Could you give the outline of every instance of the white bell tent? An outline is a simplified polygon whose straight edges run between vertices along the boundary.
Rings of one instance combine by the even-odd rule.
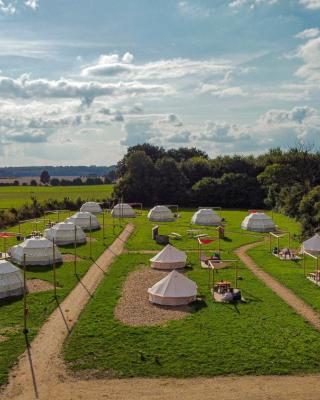
[[[111,213],[112,217],[119,218],[132,218],[136,217],[136,215],[134,209],[128,204],[124,203],[120,203],[116,205],[113,208]]]
[[[43,237],[33,237],[26,240],[19,244],[14,246],[10,249],[9,253],[11,257],[12,261],[22,266],[24,262],[24,254],[26,261],[26,265],[49,265],[53,264],[53,242]],[[62,256],[60,252],[55,245],[55,262],[57,263],[62,262]]]
[[[196,212],[194,214],[192,217],[191,222],[192,224],[206,226],[218,226],[222,223],[222,218],[216,213],[211,209],[203,208],[204,209],[200,209]]]
[[[320,255],[320,236],[317,234],[314,235],[314,236],[303,242],[302,247],[301,249],[302,253],[307,252],[313,254],[315,254]]]
[[[44,237],[52,241],[54,240],[56,245],[65,245],[77,243],[78,244],[82,244],[86,242],[86,237],[84,232],[81,227],[70,222],[61,222],[52,226],[51,228],[44,231]]]
[[[167,207],[162,205],[158,205],[151,209],[148,214],[148,218],[150,221],[161,222],[170,222],[175,220],[174,216],[171,210]]]
[[[241,228],[245,230],[256,232],[270,232],[275,230],[275,225],[271,217],[262,212],[252,212],[252,213],[245,217],[246,218],[242,221]]]
[[[70,222],[81,227],[84,230],[89,231],[91,225],[91,230],[96,230],[100,229],[100,225],[96,217],[96,216],[89,212],[78,212],[73,215],[65,220],[65,222]]]
[[[23,275],[22,271],[7,260],[0,260],[0,299],[3,299],[15,296],[19,296],[23,295],[24,291],[24,284]]]
[[[185,252],[177,249],[168,243],[157,255],[150,259],[151,267],[155,269],[164,269],[162,270],[173,269],[184,268],[187,260],[187,256]]]
[[[148,289],[149,299],[150,302],[157,304],[169,306],[173,306],[184,305],[188,304],[196,299],[197,291],[197,287],[196,283],[175,270],[173,270],[165,277],[150,288]]]
[[[89,212],[93,214],[99,214],[103,211],[99,203],[91,201],[90,201],[83,204],[80,209],[81,212]]]

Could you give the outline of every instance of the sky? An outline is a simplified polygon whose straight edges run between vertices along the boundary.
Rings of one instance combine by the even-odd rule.
[[[258,154],[276,146],[285,149],[302,144],[314,149],[320,149],[320,0],[53,0],[0,0],[0,166],[51,165],[110,165],[118,161],[130,146],[146,142],[168,148],[197,147],[207,152],[211,157],[228,154]]]

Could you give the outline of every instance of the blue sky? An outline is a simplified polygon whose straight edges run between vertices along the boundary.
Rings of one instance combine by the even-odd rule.
[[[320,148],[320,0],[119,0],[115,1],[105,0],[0,0],[0,166],[15,165],[110,164],[115,162],[126,152],[127,146],[147,142],[167,147],[196,146],[205,150],[212,156],[223,154],[257,154],[275,146],[287,147],[303,143]]]

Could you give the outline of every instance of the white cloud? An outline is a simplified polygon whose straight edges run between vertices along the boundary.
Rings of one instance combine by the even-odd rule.
[[[26,0],[25,3],[26,6],[34,10],[36,10],[38,8],[39,4],[38,5],[38,0]]]
[[[315,109],[307,106],[302,107],[295,107],[291,110],[285,110],[273,109],[268,111],[263,115],[261,116],[260,121],[265,124],[291,124],[289,125],[296,124],[302,124],[303,122],[317,113]]]
[[[95,98],[103,96],[124,97],[132,97],[142,95],[148,95],[152,97],[172,93],[172,89],[168,85],[150,84],[145,84],[137,81],[110,83],[103,83],[95,81],[78,81],[62,78],[58,80],[38,79],[32,79],[27,75],[23,75],[16,79],[4,76],[0,76],[0,97],[7,98],[80,98],[85,105],[90,105]]]
[[[265,4],[268,5],[273,5],[279,2],[277,1],[279,0],[234,0],[230,2],[229,3],[229,7],[233,9],[237,9],[243,6],[247,6],[251,9],[253,9],[257,6]]]
[[[320,30],[317,28],[308,28],[310,29],[305,29],[305,30],[301,32],[294,36],[297,38],[301,39],[305,39],[314,38],[320,35]]]
[[[230,71],[237,69],[242,69],[233,65],[229,62],[224,60],[209,59],[205,60],[195,60],[184,58],[177,58],[161,60],[140,64],[132,64],[133,57],[130,53],[126,53],[122,58],[119,54],[101,55],[96,63],[84,67],[82,71],[82,76],[87,77],[114,78],[120,76],[127,79],[146,80],[157,80],[178,79],[193,76],[205,77],[216,76],[224,76]]]
[[[0,12],[1,12],[6,15],[14,15],[16,12],[15,2],[5,2],[4,0],[0,0]]]
[[[296,75],[309,81],[320,82],[320,37],[314,38],[309,40],[298,49],[296,56],[301,59],[305,63],[296,71]]]
[[[310,10],[315,10],[320,9],[320,0],[299,0],[299,3],[305,7],[306,8]]]
[[[198,4],[196,4],[194,0],[190,1],[179,1],[178,5],[178,9],[181,15],[197,18],[206,18],[210,16],[211,14],[211,10]]]
[[[202,84],[198,90],[196,91],[199,93],[209,93],[213,95],[221,98],[237,96],[247,96],[247,94],[242,88],[235,86],[233,86],[227,87],[223,85],[213,84]]]
[[[178,143],[183,144],[190,143],[190,140],[192,135],[190,131],[180,131],[182,132],[178,132],[167,138],[167,141],[171,143]]]

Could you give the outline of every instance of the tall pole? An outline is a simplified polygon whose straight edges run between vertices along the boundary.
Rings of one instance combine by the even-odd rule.
[[[90,229],[89,242],[89,246],[90,258],[92,258],[92,235],[91,237],[92,233],[92,227],[91,214],[90,217]]]
[[[55,299],[57,297],[56,288],[56,270],[55,253],[55,242],[54,238],[52,242],[53,244],[52,250],[53,252],[53,273],[54,289],[54,295]]]
[[[306,275],[306,256],[304,252],[303,255],[303,264],[304,274],[304,278]]]
[[[74,229],[74,274],[77,275],[77,227],[75,224]]]
[[[26,270],[26,256],[24,253],[23,260],[23,280],[24,284],[23,297],[23,312],[24,326],[23,333],[26,334],[28,333],[27,324],[27,316],[28,312],[27,305],[27,289]]]

